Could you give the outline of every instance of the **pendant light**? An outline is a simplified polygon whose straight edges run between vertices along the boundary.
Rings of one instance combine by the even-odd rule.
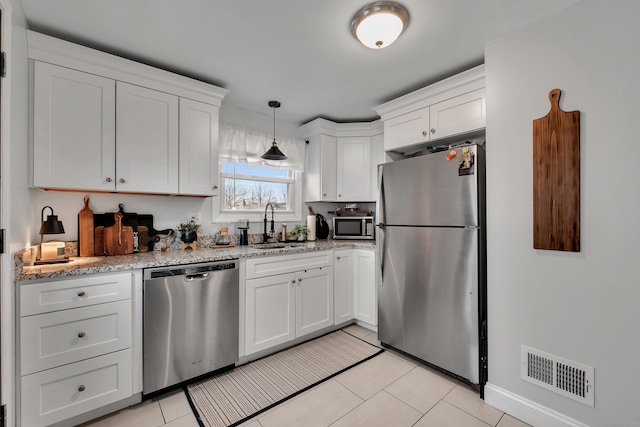
[[[272,145],[266,153],[261,156],[263,159],[272,160],[286,160],[287,156],[282,153],[279,149],[275,137],[275,109],[280,107],[280,102],[276,101],[269,101],[268,104],[273,110],[274,130],[274,135]]]
[[[378,1],[365,6],[356,13],[353,18],[351,24],[351,31],[354,37],[356,38],[367,47],[374,49],[382,49],[392,44],[401,34],[405,30],[409,23],[409,13],[403,6],[398,3],[391,1]]]

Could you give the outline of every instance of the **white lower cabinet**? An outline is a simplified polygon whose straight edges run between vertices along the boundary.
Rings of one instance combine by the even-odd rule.
[[[22,377],[21,401],[22,407],[21,414],[23,427],[47,426],[55,423],[126,398],[132,396],[132,354],[131,349],[120,351],[47,370]]]
[[[140,390],[138,375],[140,353],[140,336],[139,313],[135,313],[134,301],[140,303],[141,273],[128,273],[93,275],[72,279],[63,279],[34,283],[19,284],[20,303],[18,373],[20,380],[20,425],[24,427],[47,426],[128,398]]]
[[[373,326],[377,325],[376,265],[375,250],[369,249],[342,249],[334,251],[335,323],[339,324],[354,319]]]
[[[366,249],[354,249],[354,291],[355,295],[354,314],[355,319],[362,321],[373,326],[377,326],[377,305],[375,263],[375,251]]]
[[[342,249],[334,251],[334,314],[335,324],[339,324],[354,319],[354,283],[355,277],[354,270],[355,266],[354,259],[354,249]]]
[[[245,305],[245,351],[247,355],[285,343],[294,339],[330,326],[334,324],[334,311],[332,251],[323,251],[280,256],[255,258],[247,260],[246,270]]]

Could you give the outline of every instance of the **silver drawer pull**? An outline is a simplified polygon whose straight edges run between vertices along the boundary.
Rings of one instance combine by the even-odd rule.
[[[80,338],[84,338],[86,334],[84,333],[86,332],[81,332],[83,331],[79,332],[77,336]]]
[[[84,385],[80,385],[78,388],[78,391],[81,392],[85,391],[86,387]]]
[[[85,291],[80,291],[76,294],[80,297],[84,297],[86,295]]]

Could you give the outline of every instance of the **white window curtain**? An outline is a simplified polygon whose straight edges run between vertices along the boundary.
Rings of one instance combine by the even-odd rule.
[[[271,146],[273,139],[273,135],[269,135],[265,132],[249,129],[233,124],[221,122],[219,132],[219,157],[221,161],[240,163],[245,162],[250,165],[267,165],[274,168],[304,171],[305,145],[304,141],[292,138],[282,137],[276,137],[276,141],[280,150],[287,156],[287,160],[279,161],[267,160],[260,158]]]

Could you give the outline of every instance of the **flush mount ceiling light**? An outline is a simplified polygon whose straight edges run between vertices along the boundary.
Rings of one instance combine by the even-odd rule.
[[[378,1],[365,6],[356,13],[353,18],[351,24],[351,32],[358,40],[366,46],[373,49],[379,49],[387,47],[395,41],[407,27],[409,23],[409,13],[403,6],[398,3],[390,1]]]
[[[272,145],[270,149],[266,153],[261,156],[263,159],[272,160],[286,160],[287,158],[279,149],[275,137],[275,109],[281,106],[280,102],[276,101],[269,101],[268,103],[269,107],[273,108],[274,131],[273,132],[274,135]]]

